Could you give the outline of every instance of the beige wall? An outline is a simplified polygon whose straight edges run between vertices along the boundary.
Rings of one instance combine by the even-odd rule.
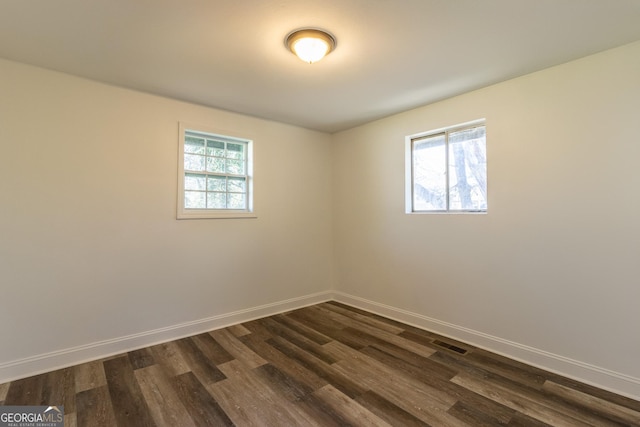
[[[203,319],[230,321],[287,307],[312,301],[315,295],[337,298],[481,344],[492,349],[635,396],[640,396],[640,341],[636,339],[638,325],[640,230],[638,115],[640,105],[640,42],[332,135],[143,94],[7,61],[0,61],[0,342],[0,380],[115,351],[144,343],[145,334],[158,341],[217,323],[197,323]],[[485,215],[405,215],[404,210],[404,136],[485,117],[488,131],[489,212]],[[175,220],[178,122],[197,123],[255,137],[256,220]]]
[[[427,317],[429,322],[458,335],[500,348],[503,352],[528,346],[542,358],[544,352],[604,371],[611,370],[623,377],[632,376],[628,392],[640,396],[640,342],[637,331],[640,320],[640,172],[640,121],[640,42],[357,127],[334,136],[334,197],[336,290],[364,301]],[[404,213],[404,136],[486,117],[487,130],[489,211],[487,215],[408,215]]]
[[[149,331],[321,292],[331,289],[331,152],[329,135],[126,90],[6,61],[0,61],[0,277],[2,289],[0,300],[0,364],[16,360]],[[176,220],[178,121],[205,125],[255,137],[255,203],[258,219],[222,220]]]

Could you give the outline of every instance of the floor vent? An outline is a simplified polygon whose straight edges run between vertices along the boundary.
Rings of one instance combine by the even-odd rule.
[[[438,340],[434,340],[433,343],[441,347],[451,350],[460,354],[466,354],[467,350],[464,349],[451,344],[446,343]]]

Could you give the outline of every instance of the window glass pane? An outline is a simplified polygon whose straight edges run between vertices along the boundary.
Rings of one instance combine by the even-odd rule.
[[[486,210],[487,206],[486,171],[486,143],[484,126],[450,133],[449,138],[449,176],[450,210]]]
[[[226,193],[221,193],[207,192],[207,208],[214,209],[226,209]]]
[[[192,174],[187,173],[185,176],[185,180],[184,184],[186,190],[205,190],[206,175]]]
[[[233,193],[232,194],[228,194],[228,208],[231,209],[244,209],[246,208],[245,199],[245,194]]]
[[[212,156],[220,157],[224,157],[225,150],[224,143],[224,142],[212,140],[207,140],[207,155]]]
[[[184,153],[204,154],[204,147],[205,143],[204,139],[186,136],[185,138]]]
[[[251,164],[249,158],[251,142],[239,139],[197,131],[185,130],[183,137],[183,163],[179,168],[183,178],[183,186],[180,190],[184,198],[184,206],[178,208],[178,218],[203,217],[209,217],[207,213],[198,211],[203,210],[246,210],[251,203],[248,192],[251,177],[248,169]],[[186,209],[199,210],[186,214]],[[215,217],[216,213],[212,212],[210,217]]]
[[[209,172],[220,173],[225,173],[225,161],[223,158],[207,157],[207,169],[205,169]]]
[[[225,192],[226,190],[226,177],[214,176],[208,176],[207,183],[207,190],[210,191],[218,191]]]
[[[244,158],[244,145],[240,144],[228,143],[227,146],[227,157],[233,159],[238,159],[243,160]]]
[[[233,160],[227,159],[227,173],[232,174],[237,174],[239,175],[244,174],[244,161],[240,160]]]
[[[228,192],[245,193],[246,191],[246,179],[244,178],[229,178],[228,183]]]
[[[445,134],[440,134],[414,141],[412,153],[413,159],[413,209],[417,211],[434,210],[446,210],[446,165]]]
[[[190,154],[184,154],[184,169],[194,171],[205,171],[205,157],[200,155]]]
[[[202,192],[192,191],[185,191],[185,209],[202,209],[206,208],[206,193]]]

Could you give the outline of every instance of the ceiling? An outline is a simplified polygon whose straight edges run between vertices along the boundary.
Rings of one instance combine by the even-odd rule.
[[[142,91],[327,132],[334,132],[607,49],[640,40],[640,0],[219,0],[0,0],[0,57]],[[291,30],[306,26],[325,28],[337,38],[337,49],[320,62],[308,65],[285,49],[284,38]]]

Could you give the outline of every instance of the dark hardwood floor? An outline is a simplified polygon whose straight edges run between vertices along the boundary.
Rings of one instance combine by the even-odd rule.
[[[6,405],[64,405],[66,426],[285,426],[383,426],[486,426],[497,425],[520,426],[640,426],[640,402],[567,379],[453,340],[337,303],[330,302],[60,370],[0,385],[0,403]]]

